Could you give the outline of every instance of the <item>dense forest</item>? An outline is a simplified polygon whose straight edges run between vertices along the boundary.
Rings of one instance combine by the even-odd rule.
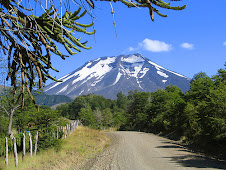
[[[47,106],[40,106],[39,112],[35,107],[31,99],[25,94],[25,104],[22,110],[18,108],[15,113],[13,119],[12,130],[18,141],[19,152],[21,149],[21,138],[23,132],[30,132],[34,135],[37,130],[40,132],[39,150],[51,147],[59,148],[61,140],[54,139],[51,132],[55,131],[57,126],[64,125],[70,120],[77,119],[81,120],[83,125],[98,129],[103,129],[114,128],[118,130],[122,130],[150,132],[165,135],[169,134],[173,137],[182,141],[190,145],[195,145],[213,152],[219,148],[222,154],[218,156],[225,157],[226,151],[226,69],[220,69],[216,75],[211,78],[202,72],[195,75],[192,80],[190,86],[190,90],[184,94],[177,86],[167,86],[165,90],[160,89],[152,93],[147,92],[131,91],[126,96],[121,92],[117,94],[117,99],[113,100],[107,99],[102,96],[92,94],[80,96],[76,98],[72,102],[58,106],[56,110],[52,110]],[[1,104],[0,113],[0,155],[4,155],[4,137],[8,135],[8,131],[9,117],[6,111],[13,105],[10,93],[1,97],[0,104]]]
[[[126,96],[121,92],[117,94],[117,100],[110,100],[98,95],[92,94],[77,97],[73,102],[56,107],[61,113],[61,115],[70,119],[80,119],[84,125],[99,129],[114,127],[120,130],[131,130],[149,132],[160,134],[171,134],[178,139],[182,139],[186,144],[194,144],[209,150],[219,148],[222,152],[226,150],[225,142],[226,144],[226,70],[221,68],[215,76],[211,77],[202,72],[195,75],[192,80],[190,86],[190,90],[184,94],[177,86],[169,86],[164,90],[159,89],[158,91],[152,93],[146,92],[130,91],[128,95]]]

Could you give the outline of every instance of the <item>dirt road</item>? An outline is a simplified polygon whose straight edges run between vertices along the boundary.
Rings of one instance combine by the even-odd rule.
[[[94,159],[90,160],[83,169],[101,169],[124,170],[164,170],[203,169],[207,170],[210,169],[226,169],[226,163],[207,158],[203,156],[195,154],[186,149],[172,141],[152,134],[143,133],[139,132],[111,132],[107,133],[113,138],[113,145],[104,152],[98,156]]]

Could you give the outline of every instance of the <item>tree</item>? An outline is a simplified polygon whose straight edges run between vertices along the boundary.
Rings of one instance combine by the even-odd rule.
[[[219,80],[223,82],[224,81],[226,81],[226,70],[224,69],[220,69],[219,71],[218,69],[218,74],[212,78],[215,80]],[[226,69],[226,62],[224,65]]]
[[[68,118],[69,116],[69,111],[68,113],[69,108],[69,104],[67,103],[65,104],[61,104],[61,105],[56,107],[56,111],[57,109],[61,114],[61,116],[66,117]]]
[[[158,132],[171,132],[176,131],[180,133],[181,127],[183,123],[183,119],[184,117],[183,113],[185,106],[184,96],[182,92],[177,86],[174,86],[170,85],[172,86],[167,86],[165,90],[159,90],[153,93],[152,94],[152,100],[147,110],[148,114],[149,123],[148,123],[151,130],[151,131]]]
[[[81,108],[86,108],[88,107],[88,103],[85,96],[80,96],[76,98],[75,99],[75,100],[68,105],[68,113],[69,117],[67,118],[73,119],[77,119],[78,117],[78,113],[80,112]]]
[[[150,93],[134,91],[130,91],[132,92],[129,92],[128,99],[130,100],[128,104],[127,111],[129,128],[130,126],[131,130],[144,130],[147,124],[147,119],[146,108],[149,102],[150,97]]]
[[[116,129],[127,130],[125,129],[124,129],[124,125],[125,125],[127,121],[127,117],[124,115],[126,115],[125,110],[121,109],[117,109],[119,110],[114,110],[113,117],[114,119],[113,124]]]
[[[226,81],[224,80],[224,76],[225,70],[220,69],[217,75],[212,78],[208,77],[205,73],[200,73],[194,76],[193,80],[191,83],[191,88],[186,94],[188,104],[185,110],[186,115],[188,115],[189,124],[187,123],[191,128],[188,134],[190,138],[194,138],[203,142],[203,144],[207,144],[211,142],[221,141],[223,143],[226,139],[226,128],[225,124],[226,120],[226,114],[225,110],[226,106]]]
[[[111,127],[113,124],[113,115],[110,109],[111,108],[105,108],[107,109],[103,110],[103,117],[102,121],[104,126],[109,127]]]
[[[93,111],[93,112],[96,122],[97,127],[101,127],[100,126],[102,127],[102,122],[103,118],[102,111],[98,108]]]
[[[94,115],[90,106],[87,106],[87,108],[81,108],[81,109],[79,113],[79,119],[82,121],[83,125],[92,127],[96,127],[96,123]]]
[[[126,107],[126,105],[128,101],[127,102],[127,97],[121,92],[120,91],[117,95],[117,99],[116,102],[118,107],[122,109],[125,109]]]
[[[73,1],[77,9],[71,12],[68,7],[68,1],[63,4],[64,1],[41,1],[35,0],[29,1],[23,0],[19,2],[15,0],[0,0],[1,7],[0,12],[1,23],[0,32],[1,37],[0,42],[0,47],[4,54],[8,56],[8,73],[7,80],[11,79],[11,83],[16,93],[17,87],[18,74],[20,74],[21,84],[21,93],[20,97],[24,98],[25,88],[33,101],[33,97],[31,91],[35,85],[36,75],[39,80],[38,85],[40,89],[48,78],[58,81],[48,73],[50,69],[58,71],[52,67],[51,60],[52,62],[51,55],[54,54],[64,59],[69,55],[73,55],[77,52],[81,52],[81,49],[90,49],[91,47],[86,47],[87,41],[82,41],[81,38],[74,37],[73,33],[79,33],[79,32],[90,35],[94,34],[95,30],[91,31],[87,31],[87,28],[91,27],[95,23],[85,24],[78,23],[78,19],[84,17],[87,12],[84,2],[80,3],[79,1]],[[164,17],[168,16],[160,13],[158,7],[167,9],[182,10],[187,6],[177,7],[173,7],[168,3],[161,0],[135,0],[135,2],[123,0],[115,0],[114,2],[119,1],[129,7],[139,7],[148,8],[152,20],[154,21],[154,13]],[[68,54],[62,54],[58,49],[59,44],[63,46],[67,50]],[[95,8],[94,2],[91,0],[86,0],[87,7]],[[34,12],[38,9],[40,13],[36,14]],[[110,2],[113,0],[104,0]],[[50,6],[48,10],[46,6]]]
[[[25,93],[25,100],[26,102],[23,109],[21,109],[21,100],[18,99],[21,99],[17,97],[18,93],[15,94],[12,89],[13,88],[8,88],[7,90],[5,87],[4,91],[0,97],[0,112],[3,112],[8,118],[8,135],[11,137],[13,137],[12,129],[13,125],[13,117],[19,112],[21,112],[28,109],[34,108],[34,105],[32,101],[29,97],[27,93]]]
[[[193,78],[190,85],[190,89],[186,96],[192,100],[195,105],[199,104],[198,103],[198,101],[204,100],[208,100],[208,96],[210,92],[211,89],[213,88],[214,82],[211,78],[206,75],[206,73],[202,72],[199,73],[193,76]]]
[[[0,111],[4,113],[8,116],[8,133],[9,137],[13,138],[12,129],[13,121],[13,117],[21,105],[18,102],[15,98],[15,94],[9,91],[8,93],[6,90],[3,96],[0,96]]]

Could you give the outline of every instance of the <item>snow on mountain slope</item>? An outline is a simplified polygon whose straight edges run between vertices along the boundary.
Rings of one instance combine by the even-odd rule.
[[[109,64],[114,62],[115,60],[114,56],[113,58],[108,57],[106,60],[102,60],[94,65],[95,66],[90,67],[88,67],[92,65],[92,62],[88,62],[82,69],[77,71],[72,74],[69,74],[59,79],[60,80],[63,82],[58,82],[54,84],[54,85],[47,89],[46,90],[46,91],[50,90],[50,89],[55,87],[72,78],[76,78],[72,81],[72,85],[76,83],[77,82],[84,80],[86,80],[82,82],[84,83],[93,77],[97,78],[95,79],[100,79],[101,77],[112,69],[113,68],[109,66]],[[99,60],[95,60],[93,61],[97,61]],[[65,90],[63,90],[63,91],[67,90],[64,88]]]
[[[89,93],[93,93],[105,96],[106,98],[115,99],[117,94],[117,93],[121,91],[126,94],[130,91],[136,89],[142,91],[146,91],[153,92],[159,89],[163,89],[169,85],[176,85],[181,88],[183,92],[189,90],[190,83],[190,79],[182,75],[169,70],[162,67],[144,57],[139,54],[135,54],[131,55],[123,55],[116,57],[107,57],[99,58],[95,60],[87,62],[85,65],[61,78],[59,79],[63,82],[54,82],[46,86],[43,90],[48,94],[55,94],[66,95],[72,98],[80,95],[84,95]]]
[[[142,62],[145,61],[141,56],[132,55],[128,57],[123,57],[122,56],[121,61],[124,61],[130,63]]]

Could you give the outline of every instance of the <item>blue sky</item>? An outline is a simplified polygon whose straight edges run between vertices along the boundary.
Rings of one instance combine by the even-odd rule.
[[[129,8],[119,2],[116,3],[112,2],[112,5],[115,12],[115,19],[117,34],[117,38],[116,36],[109,2],[95,2],[96,8],[93,12],[95,16],[95,26],[96,32],[95,36],[89,36],[81,35],[83,40],[88,40],[88,46],[92,46],[92,50],[82,50],[82,52],[72,56],[63,61],[56,56],[51,57],[55,60],[51,64],[61,72],[57,73],[51,71],[51,74],[59,78],[83,65],[87,61],[106,56],[117,56],[123,54],[128,54],[139,53],[156,63],[168,69],[179,73],[191,78],[197,73],[202,71],[207,73],[210,76],[216,74],[218,69],[223,68],[226,61],[226,23],[225,19],[226,15],[226,1],[219,0],[215,2],[207,0],[184,0],[180,2],[170,2],[175,6],[187,4],[187,8],[182,11],[160,9],[160,12],[169,15],[166,19],[155,14],[155,22],[151,21],[148,9]],[[90,23],[92,19],[88,16],[79,22]],[[72,4],[70,9],[73,9]]]

